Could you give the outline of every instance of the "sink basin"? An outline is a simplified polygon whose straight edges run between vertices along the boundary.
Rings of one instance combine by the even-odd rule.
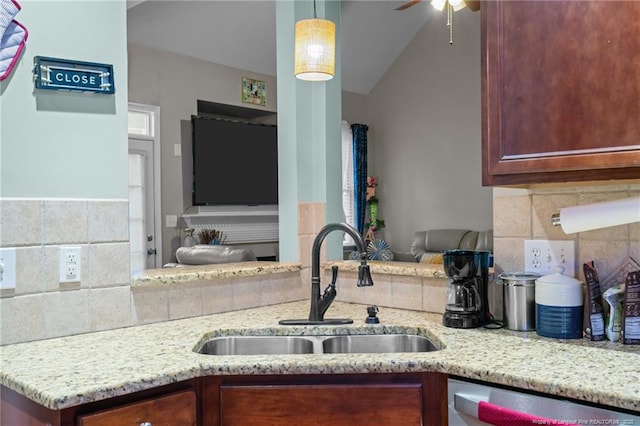
[[[416,335],[396,334],[391,334],[387,335],[344,335],[326,338],[323,342],[323,353],[387,353],[410,352],[427,352],[439,350],[428,338]]]
[[[255,355],[278,354],[307,354],[314,353],[314,346],[313,341],[305,338],[293,336],[225,336],[214,338],[206,342],[198,352],[202,354],[217,355]]]
[[[340,353],[391,353],[414,352],[427,352],[439,350],[429,338],[417,335],[407,334],[374,334],[370,335],[327,335],[305,336],[251,336],[239,335],[215,337],[205,342],[201,348],[193,349],[200,354],[213,355],[272,355]]]

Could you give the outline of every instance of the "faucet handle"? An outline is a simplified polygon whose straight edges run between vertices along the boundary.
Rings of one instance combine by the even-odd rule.
[[[335,287],[337,279],[338,273],[338,266],[334,266],[336,265],[332,266],[332,280],[330,285]]]

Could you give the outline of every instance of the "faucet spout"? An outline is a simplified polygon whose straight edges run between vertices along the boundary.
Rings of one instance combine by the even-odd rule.
[[[373,286],[373,280],[371,276],[370,269],[369,265],[366,264],[366,261],[362,261],[361,265],[358,268],[358,273],[357,286],[360,287],[369,286]]]
[[[311,304],[309,318],[310,321],[324,321],[324,314],[333,301],[337,293],[335,283],[337,275],[337,266],[333,270],[333,281],[327,288],[321,296],[320,292],[320,252],[322,243],[328,234],[334,231],[343,231],[350,235],[356,244],[360,257],[361,263],[358,270],[358,275],[357,286],[370,286],[374,284],[366,260],[366,248],[364,240],[358,231],[350,225],[343,223],[332,223],[324,226],[319,232],[314,240],[312,248],[311,283]]]

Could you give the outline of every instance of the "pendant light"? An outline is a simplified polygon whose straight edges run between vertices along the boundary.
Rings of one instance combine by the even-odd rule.
[[[307,19],[296,22],[295,27],[295,76],[299,79],[309,81],[326,81],[333,78],[335,71],[335,24],[330,21],[317,18],[316,7],[316,2],[314,1],[314,10],[313,19]]]

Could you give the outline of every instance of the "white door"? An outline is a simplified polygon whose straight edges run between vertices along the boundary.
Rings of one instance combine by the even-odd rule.
[[[160,162],[159,127],[159,107],[129,103],[129,214],[131,273],[135,274],[144,270],[161,267],[162,257],[161,249],[162,243],[160,221]]]
[[[146,269],[156,268],[156,261],[157,251],[155,233],[155,222],[153,182],[153,142],[148,140],[129,139],[129,214],[131,261],[131,273],[135,274]]]

